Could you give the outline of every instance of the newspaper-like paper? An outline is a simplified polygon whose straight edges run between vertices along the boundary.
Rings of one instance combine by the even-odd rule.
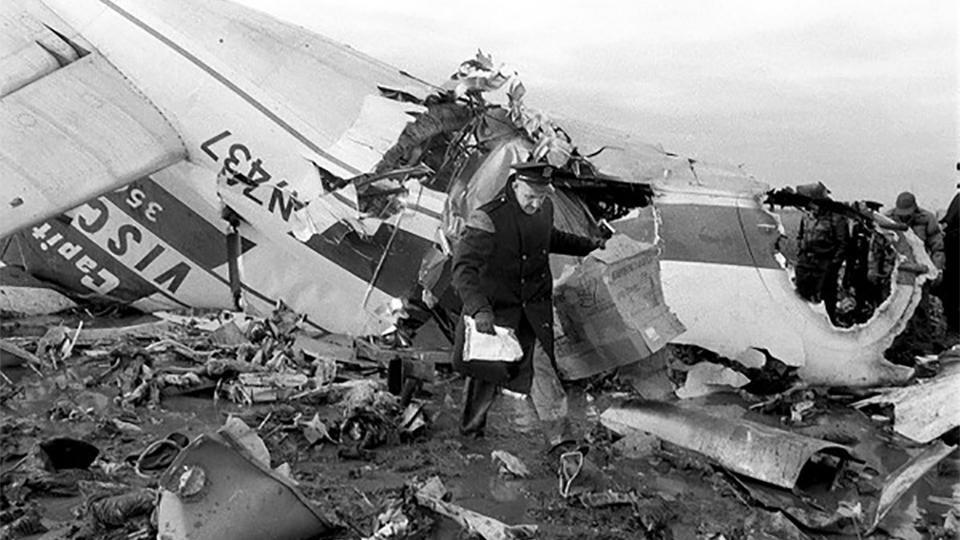
[[[507,327],[495,326],[495,335],[479,332],[476,328],[476,323],[473,317],[465,316],[465,337],[463,358],[465,362],[473,360],[504,362],[517,362],[522,358],[523,352],[513,330]]]

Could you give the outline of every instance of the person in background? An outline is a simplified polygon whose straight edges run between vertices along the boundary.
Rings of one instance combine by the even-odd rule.
[[[916,235],[923,241],[924,245],[936,268],[942,270],[944,266],[944,241],[943,234],[933,213],[918,207],[915,197],[911,192],[902,192],[897,197],[895,207],[887,212],[887,216],[896,221],[904,224],[911,228]]]
[[[797,186],[796,192],[811,199],[810,207],[804,211],[798,234],[798,256],[795,279],[797,293],[805,300],[816,303],[823,301],[831,321],[835,321],[839,273],[844,261],[850,237],[849,226],[847,218],[826,208],[821,202],[829,200],[829,190],[820,182]]]
[[[942,220],[944,235],[944,259],[943,274],[938,291],[944,308],[948,330],[954,333],[960,333],[960,261],[958,255],[958,249],[960,249],[960,191],[954,195]],[[960,189],[960,183],[956,186]]]
[[[924,284],[921,297],[911,318],[904,329],[885,352],[886,359],[906,365],[914,365],[916,357],[929,354],[936,354],[946,345],[943,341],[946,336],[946,323],[942,301],[933,292],[939,288],[943,277],[942,271],[932,281],[928,281]],[[915,196],[909,192],[902,192],[897,197],[895,207],[886,212],[886,216],[912,230],[922,242],[936,269],[943,270],[945,259],[943,234],[934,214],[918,207]]]
[[[452,360],[455,369],[467,376],[460,430],[465,435],[482,436],[488,413],[502,387],[526,395],[531,391],[535,345],[538,341],[555,372],[552,285],[549,253],[583,256],[604,245],[604,239],[582,237],[557,230],[553,225],[553,207],[549,195],[553,191],[552,178],[564,173],[544,162],[513,165],[515,171],[497,196],[471,213],[467,220],[464,235],[454,248],[452,283],[463,302],[462,315],[456,329]],[[473,317],[478,332],[493,333],[495,325],[514,329],[524,356],[519,362],[492,369],[474,362],[464,361],[465,316]],[[562,436],[547,433],[549,439]],[[563,441],[549,440],[553,445]]]

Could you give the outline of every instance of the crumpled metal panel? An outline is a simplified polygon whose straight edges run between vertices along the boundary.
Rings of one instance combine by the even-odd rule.
[[[776,508],[806,529],[828,533],[837,533],[860,537],[871,534],[900,500],[919,480],[957,448],[937,441],[927,446],[896,469],[884,475],[878,482],[880,489],[877,493],[860,493],[855,486],[839,492],[832,492],[830,497],[811,498],[741,478],[735,479],[740,487],[748,493],[751,499],[766,508]],[[875,463],[881,470],[884,465]]]
[[[557,122],[571,137],[582,155],[591,155],[590,160],[602,173],[615,176],[629,183],[652,183],[658,191],[710,194],[755,196],[769,190],[769,185],[756,179],[736,165],[719,163],[708,163],[666,152],[662,147],[637,140],[636,136],[611,128],[594,125],[568,118],[556,118]]]
[[[647,432],[676,445],[703,454],[733,472],[789,489],[794,487],[803,469],[816,454],[827,454],[843,458],[851,458],[850,448],[823,440],[807,437],[746,420],[733,421],[709,415],[696,410],[682,409],[666,403],[653,401],[635,401],[608,408],[601,416],[601,423],[606,427],[623,435],[636,431]]]
[[[766,353],[789,366],[798,366],[798,376],[807,384],[858,387],[903,384],[912,376],[914,369],[886,362],[883,353],[907,324],[921,298],[923,283],[934,276],[924,273],[902,284],[899,267],[893,271],[897,284],[867,322],[848,328],[833,327],[823,309],[816,309],[797,295],[791,275],[783,267],[774,246],[781,227],[779,216],[768,212],[755,198],[718,197],[705,192],[701,194],[669,192],[657,194],[658,224],[643,216],[629,216],[614,223],[615,227],[636,239],[649,238],[651,228],[660,236],[663,248],[661,263],[664,299],[687,329],[672,342],[700,346],[728,358],[748,363],[754,355]],[[890,231],[900,256],[933,268],[920,240],[910,231]],[[710,294],[702,294],[703,283],[711,283]]]
[[[933,378],[920,381],[909,386],[885,390],[879,395],[856,402],[852,406],[858,408],[872,404],[883,404],[888,403],[894,405],[894,431],[917,442],[928,443],[960,425],[960,401],[956,400],[960,392],[960,364],[950,364],[944,371]]]
[[[160,480],[161,495],[158,507],[158,538],[188,540],[253,540],[269,538],[280,540],[294,540],[319,537],[332,531],[333,527],[310,506],[291,481],[264,467],[240,445],[216,435],[202,435],[181,452]]]
[[[3,198],[0,202],[0,237],[68,209],[84,201],[157,171],[184,158],[186,153],[178,134],[151,103],[124,79],[123,75],[98,54],[88,55],[0,99],[0,176],[3,180]]]

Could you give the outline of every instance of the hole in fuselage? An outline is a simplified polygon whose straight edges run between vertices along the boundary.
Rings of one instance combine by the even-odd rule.
[[[892,242],[884,232],[878,230],[871,222],[804,209],[785,207],[777,212],[782,222],[784,231],[776,246],[792,275],[798,296],[823,309],[834,326],[844,328],[866,323],[889,296],[892,290],[891,278],[897,254]],[[837,242],[834,232],[840,227],[846,228],[846,239]]]

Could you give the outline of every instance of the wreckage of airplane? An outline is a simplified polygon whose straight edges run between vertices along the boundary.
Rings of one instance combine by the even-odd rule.
[[[511,164],[532,156],[572,170],[578,178],[557,187],[557,227],[595,233],[601,219],[635,240],[658,245],[663,299],[685,328],[672,342],[700,346],[754,368],[773,358],[794,367],[806,383],[857,386],[905,381],[913,370],[884,361],[883,352],[911,318],[932,265],[913,233],[886,228],[879,214],[869,218],[875,233],[888,239],[898,259],[885,300],[862,322],[841,329],[795,294],[788,263],[778,249],[784,226],[764,202],[770,188],[738,168],[713,165],[671,154],[627,135],[581,122],[550,118],[525,104],[523,84],[482,55],[465,63],[444,86],[434,86],[337,43],[248,9],[223,1],[9,0],[0,9],[5,31],[0,87],[0,164],[4,180],[2,309],[9,312],[34,313],[79,302],[116,301],[147,311],[192,307],[267,310],[280,300],[306,316],[309,324],[333,332],[371,335],[394,324],[400,297],[444,302],[435,279],[423,294],[417,284],[443,261],[462,224],[462,215],[501,188]]]

